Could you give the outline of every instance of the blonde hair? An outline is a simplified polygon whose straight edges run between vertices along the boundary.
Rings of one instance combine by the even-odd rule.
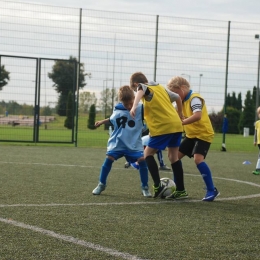
[[[180,86],[184,86],[183,85],[188,87],[189,89],[190,87],[190,85],[188,81],[184,78],[179,76],[174,76],[176,77],[171,78],[167,84],[167,86],[169,89],[180,88],[182,87]]]
[[[125,85],[120,87],[118,93],[118,97],[119,101],[123,102],[121,103],[128,102],[134,100],[135,97],[134,92],[130,87],[131,86]]]

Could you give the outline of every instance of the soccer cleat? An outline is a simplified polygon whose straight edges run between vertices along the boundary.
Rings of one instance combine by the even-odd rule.
[[[260,171],[258,170],[256,170],[252,172],[254,175],[260,175]]]
[[[171,171],[171,170],[168,166],[164,165],[162,166],[161,167],[160,165],[159,170],[167,171]]]
[[[124,165],[124,168],[129,168],[130,167],[130,163],[128,162],[127,161]]]
[[[152,197],[152,194],[150,192],[148,187],[146,186],[144,187],[142,187],[142,193],[144,197]]]
[[[161,182],[160,185],[157,187],[153,186],[154,192],[153,198],[161,197],[162,199],[162,195],[167,188],[167,186],[162,184]]]
[[[207,191],[205,197],[201,200],[204,201],[213,201],[219,194],[220,196],[220,193],[216,188],[212,191]]]
[[[130,166],[137,170],[139,170],[140,167],[139,166],[136,162],[134,163],[129,164],[132,165]]]
[[[187,199],[188,197],[188,193],[184,190],[182,191],[175,191],[170,195],[165,198],[167,199],[171,200],[169,199],[176,200]]]
[[[104,191],[106,187],[106,185],[100,182],[99,182],[98,186],[92,191],[92,194],[95,195],[100,195],[102,191]]]

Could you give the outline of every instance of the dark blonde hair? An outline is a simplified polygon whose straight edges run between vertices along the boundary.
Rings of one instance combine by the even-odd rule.
[[[145,75],[141,72],[137,72],[133,74],[132,75],[130,78],[130,87],[133,89],[135,89],[134,83],[144,83],[142,84],[148,83],[148,81]]]
[[[167,87],[170,89],[179,88],[184,85],[188,87],[189,88],[190,88],[190,84],[189,83],[185,78],[178,76],[171,78],[167,84]]]
[[[123,102],[122,103],[131,101],[135,98],[134,91],[129,87],[131,86],[125,85],[123,86],[121,86],[118,91],[118,97],[119,101]]]

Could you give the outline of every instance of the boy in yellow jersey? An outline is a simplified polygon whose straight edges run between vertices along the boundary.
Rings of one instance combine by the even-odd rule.
[[[182,117],[182,105],[180,97],[174,93],[168,90],[161,85],[155,82],[149,82],[144,74],[140,72],[135,72],[130,79],[130,87],[137,92],[132,109],[130,111],[131,116],[135,117],[139,101],[142,100],[144,108],[144,117],[150,132],[150,138],[144,152],[145,160],[154,183],[154,198],[161,197],[166,188],[160,181],[160,177],[157,164],[154,158],[154,154],[159,150],[163,150],[168,146],[168,157],[170,161],[174,176],[174,180],[176,184],[176,195],[175,199],[180,199],[187,198],[188,195],[184,187],[183,175],[183,171],[181,162],[178,158],[178,149],[181,141],[183,129],[182,123],[180,117]],[[178,113],[172,104],[176,100]]]
[[[207,189],[205,197],[201,200],[206,201],[212,201],[220,194],[214,185],[210,168],[207,165],[204,160],[207,154],[214,136],[213,128],[210,120],[208,114],[204,100],[199,93],[194,93],[190,88],[189,82],[185,79],[181,77],[177,76],[170,79],[167,85],[168,89],[176,93],[181,97],[183,104],[182,110],[184,117],[182,121],[186,135],[180,146],[178,156],[180,160],[186,155],[191,158],[192,156],[196,165],[203,178]],[[169,199],[174,198],[174,194],[168,196]]]
[[[256,166],[256,170],[252,172],[253,174],[258,175],[260,174],[260,120],[259,120],[255,122],[255,128],[254,139],[254,143],[255,147],[257,144],[259,151],[258,158]],[[258,118],[260,118],[260,106],[259,108],[258,106],[257,111]]]

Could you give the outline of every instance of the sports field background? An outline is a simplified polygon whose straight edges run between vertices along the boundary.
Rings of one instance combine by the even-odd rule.
[[[185,173],[185,184],[190,198],[186,201],[178,202],[144,198],[141,194],[138,171],[124,168],[125,160],[121,159],[114,163],[108,182],[107,188],[99,197],[91,194],[98,182],[99,171],[105,157],[104,148],[19,146],[1,145],[0,172],[0,259],[89,259],[93,260],[106,259],[250,259],[259,259],[259,217],[260,177],[252,174],[257,158],[257,152],[230,152],[210,151],[206,159],[212,170],[214,181],[221,194],[214,202],[201,202],[205,192],[203,182],[192,160],[185,158],[183,162]],[[161,172],[161,177],[172,177],[171,172]],[[169,165],[165,151],[164,153],[165,161]],[[242,164],[247,160],[252,164]]]

